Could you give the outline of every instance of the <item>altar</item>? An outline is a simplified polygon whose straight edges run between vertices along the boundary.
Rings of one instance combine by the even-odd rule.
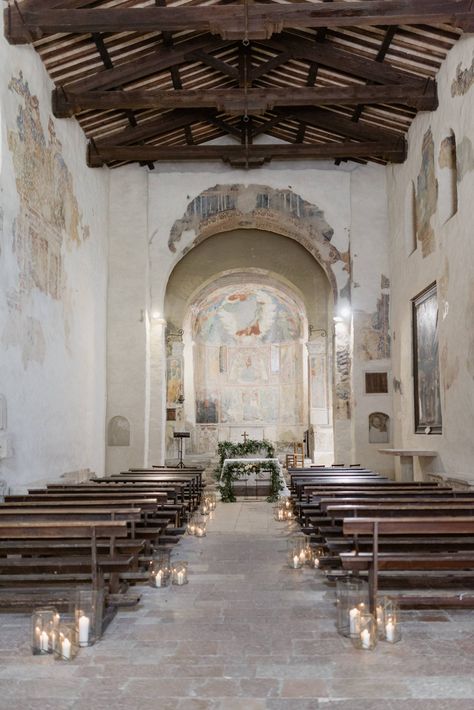
[[[238,444],[228,441],[223,441],[218,443],[219,466],[216,470],[216,477],[218,481],[218,487],[223,502],[232,502],[236,500],[236,494],[256,497],[260,495],[266,495],[267,501],[272,502],[277,500],[282,490],[286,489],[286,484],[282,474],[282,469],[279,461],[275,456],[275,450],[273,444],[266,439],[258,440],[248,439],[248,435],[246,431],[243,435],[244,442]]]
[[[230,477],[232,480],[232,490],[235,495],[249,497],[270,496],[272,491],[272,475],[274,478],[276,471],[279,480],[279,484],[282,490],[286,488],[286,483],[283,477],[281,464],[277,458],[253,457],[243,457],[239,458],[230,458],[224,459],[220,478],[223,480]]]

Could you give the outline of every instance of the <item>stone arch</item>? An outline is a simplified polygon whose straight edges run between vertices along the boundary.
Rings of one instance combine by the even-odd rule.
[[[202,192],[189,203],[183,217],[175,221],[170,232],[168,247],[171,252],[177,253],[182,236],[195,233],[194,239],[181,249],[180,258],[207,238],[215,234],[238,229],[256,229],[268,231],[293,239],[302,245],[315,259],[325,271],[332,289],[335,303],[340,295],[345,295],[348,291],[350,260],[349,252],[340,252],[331,241],[335,233],[325,218],[324,213],[318,206],[308,202],[290,189],[275,189],[268,186],[255,184],[247,185],[236,184],[228,185],[216,185]]]
[[[108,429],[108,446],[130,446],[130,424],[128,418],[121,416],[114,416],[109,420]]]

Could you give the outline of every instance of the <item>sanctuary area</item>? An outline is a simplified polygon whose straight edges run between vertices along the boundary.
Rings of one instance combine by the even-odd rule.
[[[12,709],[42,705],[53,710],[158,707],[162,710],[402,709],[459,710],[473,707],[474,551],[474,261],[472,202],[474,191],[474,2],[460,0],[5,0],[0,37],[0,694]]]

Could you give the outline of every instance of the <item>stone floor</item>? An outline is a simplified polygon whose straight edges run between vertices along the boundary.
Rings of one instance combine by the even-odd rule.
[[[135,611],[121,611],[97,646],[83,650],[71,665],[29,655],[28,618],[23,615],[0,615],[0,709],[64,710],[68,709],[114,710],[155,708],[159,710],[306,710],[313,709],[344,710],[474,710],[474,612],[411,612],[404,615],[403,640],[395,647],[381,642],[375,652],[354,651],[349,640],[337,636],[334,625],[334,594],[321,573],[313,570],[291,570],[284,565],[288,525],[272,521],[271,506],[261,501],[219,505],[205,539],[184,538],[175,549],[175,556],[190,561],[190,584],[164,591],[144,587],[141,605]]]

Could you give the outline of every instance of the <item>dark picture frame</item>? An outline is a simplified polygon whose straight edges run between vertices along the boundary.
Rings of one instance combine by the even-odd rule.
[[[436,282],[428,287],[412,300],[413,344],[414,402],[415,426],[415,434],[442,434],[442,419],[440,387],[437,287]]]

